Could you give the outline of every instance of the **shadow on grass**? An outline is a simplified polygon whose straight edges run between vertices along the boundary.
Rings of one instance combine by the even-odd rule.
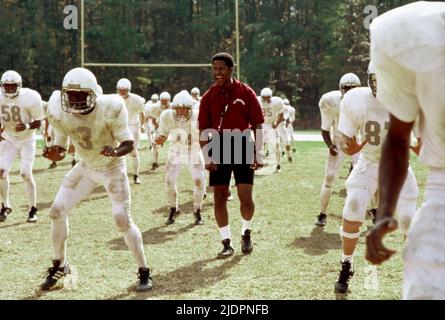
[[[198,289],[210,287],[223,280],[229,277],[228,271],[237,265],[242,259],[243,255],[237,255],[230,259],[225,260],[222,264],[209,269],[205,267],[210,263],[218,260],[215,258],[197,261],[190,265],[182,267],[167,273],[153,276],[153,289],[149,291],[140,293],[135,291],[135,285],[128,288],[127,293],[123,293],[115,296],[110,297],[106,300],[130,299],[137,300],[142,300],[164,295],[177,295],[191,293]]]
[[[346,189],[342,189],[338,191],[333,191],[333,193],[332,194],[337,196],[340,197],[345,198],[347,197],[347,193]]]
[[[326,254],[330,250],[339,250],[342,248],[342,244],[340,236],[338,233],[328,233],[323,230],[323,228],[318,227],[314,227],[309,237],[297,237],[294,241],[290,246],[302,249],[304,249],[305,253],[309,255],[321,255]]]
[[[172,226],[161,226],[150,229],[142,233],[143,243],[145,245],[151,245],[162,244],[171,240],[172,240],[179,235],[188,231],[194,228],[196,224],[192,223],[190,224],[175,230],[172,229]],[[122,237],[108,241],[107,243],[111,250],[129,250],[124,240]]]
[[[193,199],[189,201],[178,205],[181,213],[179,217],[183,215],[184,214],[192,214],[194,209],[194,205]],[[158,214],[164,214],[166,218],[168,217],[170,210],[169,206],[163,206],[165,207],[161,207],[151,211],[153,212],[151,213]],[[203,202],[201,212],[210,207],[213,207],[213,203],[212,203],[205,200]]]
[[[25,221],[21,222],[19,222],[12,224],[6,225],[0,225],[0,229],[3,229],[10,228],[18,226],[27,224],[27,222]],[[3,224],[5,222],[1,223]]]

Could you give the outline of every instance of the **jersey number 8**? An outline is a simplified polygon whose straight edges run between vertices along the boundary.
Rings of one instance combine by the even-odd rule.
[[[381,142],[381,126],[379,122],[375,121],[367,121],[365,127],[365,131],[366,135],[365,137],[367,142],[371,145],[375,146],[379,146]],[[389,127],[389,122],[385,122],[384,127],[386,131]]]

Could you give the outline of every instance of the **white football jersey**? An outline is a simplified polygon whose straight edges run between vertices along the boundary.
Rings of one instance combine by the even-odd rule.
[[[158,103],[152,104],[150,105],[147,111],[147,116],[154,118],[159,123],[161,113],[165,110],[170,109],[171,109],[171,105],[169,103],[167,106],[163,105],[161,105],[161,102],[156,102]]]
[[[445,168],[445,49],[445,3],[435,2],[417,2],[388,12],[374,20],[371,26],[371,57],[376,67],[378,88],[377,97],[389,112],[399,119],[405,122],[414,122],[419,115],[419,132],[423,144],[420,154],[421,161],[429,167],[440,168]]]
[[[42,100],[40,94],[36,91],[26,88],[21,88],[18,96],[13,98],[6,97],[0,94],[0,103],[1,125],[4,129],[4,135],[5,139],[11,138],[14,139],[25,140],[30,138],[35,134],[35,130],[25,130],[18,133],[15,129],[16,125],[21,122],[27,124],[35,121],[42,120],[45,118],[42,106]]]
[[[291,124],[295,122],[296,118],[296,112],[295,108],[289,105],[288,108],[289,106],[289,120]]]
[[[97,171],[107,171],[126,162],[124,157],[106,157],[99,154],[105,146],[117,147],[123,141],[134,140],[128,128],[128,112],[123,98],[115,94],[106,95],[102,95],[97,98],[95,107],[92,112],[86,115],[80,115],[64,112],[61,107],[61,95],[60,91],[54,91],[48,103],[48,120],[55,130],[55,145],[60,145],[66,149],[69,137],[74,145],[79,156],[86,164],[90,168]]]
[[[126,104],[128,111],[128,122],[129,126],[136,126],[140,125],[140,113],[144,113],[144,107],[145,99],[136,94],[130,93],[129,92],[129,96],[125,99],[124,100]]]
[[[198,115],[199,110],[192,109],[192,114],[191,118],[187,121],[178,121],[174,119],[173,113],[173,109],[169,109],[163,111],[160,118],[160,122],[158,132],[158,134],[163,136],[170,137],[174,144],[178,144],[184,147],[188,147],[192,145],[195,147],[199,145]]]
[[[283,112],[284,106],[283,100],[279,97],[271,97],[271,99],[270,103],[266,103],[265,100],[264,102],[261,96],[257,97],[260,104],[261,108],[262,109],[265,122],[264,123],[268,125],[272,125],[278,119],[278,115]]]
[[[340,112],[340,106],[342,98],[342,94],[340,90],[336,90],[327,93],[322,96],[320,100],[319,105],[321,116],[321,128],[322,130],[330,132],[334,145],[338,142],[339,136],[337,130]]]
[[[367,87],[363,87],[350,90],[345,95],[341,103],[338,131],[351,138],[360,134],[367,143],[363,148],[360,155],[367,161],[378,164],[380,159],[381,148],[389,127],[389,113],[384,107],[374,96],[371,89]]]

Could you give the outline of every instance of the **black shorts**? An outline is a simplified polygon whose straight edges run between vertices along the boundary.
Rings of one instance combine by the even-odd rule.
[[[209,182],[210,186],[226,185],[230,185],[231,176],[233,171],[235,179],[235,184],[247,184],[254,185],[254,170],[252,169],[250,164],[232,164],[234,165],[226,164],[219,164],[216,171],[211,171],[209,177]]]

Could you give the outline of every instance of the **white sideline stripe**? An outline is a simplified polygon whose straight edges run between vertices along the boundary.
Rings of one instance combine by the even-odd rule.
[[[297,133],[293,135],[296,141],[305,142],[322,142],[323,140],[322,136],[319,134],[301,134]],[[43,140],[43,139],[42,135],[38,134],[36,136],[37,141],[38,140]],[[140,140],[147,140],[147,138],[145,134],[142,134]]]

